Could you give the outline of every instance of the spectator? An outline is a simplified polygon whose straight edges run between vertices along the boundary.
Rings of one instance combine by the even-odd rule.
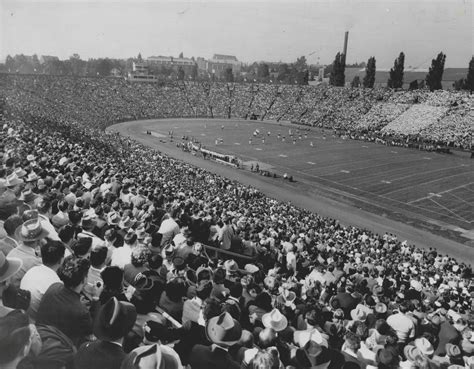
[[[41,251],[42,265],[36,266],[27,271],[21,281],[20,288],[31,292],[31,298],[28,313],[30,318],[34,323],[40,303],[45,293],[52,284],[58,283],[62,283],[57,274],[57,272],[63,261],[65,252],[65,246],[59,241],[55,241],[47,238],[45,244],[41,246]]]
[[[47,237],[48,233],[41,225],[41,223],[38,218],[25,221],[22,225],[17,228],[15,232],[15,238],[19,241],[19,245],[16,248],[9,252],[8,257],[13,258],[19,258],[22,262],[22,268],[15,274],[11,280],[11,284],[16,287],[19,287],[21,280],[28,270],[35,266],[42,265],[41,260],[37,255],[37,250],[39,246],[39,242],[43,239]]]
[[[60,330],[70,338],[76,346],[82,343],[90,337],[92,333],[92,318],[90,312],[80,301],[80,294],[85,284],[90,264],[88,260],[80,258],[67,257],[57,272],[63,283],[56,283],[51,285],[45,293],[39,305],[36,322],[40,324],[52,325]],[[100,292],[96,291],[94,297],[98,298]]]
[[[119,368],[126,356],[122,347],[124,338],[129,332],[135,323],[137,314],[135,308],[132,304],[125,302],[121,302],[113,297],[104,305],[100,309],[95,320],[93,331],[98,340],[91,342],[84,343],[79,349],[74,361],[76,369],[89,369],[96,368],[105,369],[109,368],[112,369]]]

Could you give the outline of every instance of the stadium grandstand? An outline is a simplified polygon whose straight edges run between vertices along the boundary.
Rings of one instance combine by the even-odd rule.
[[[182,82],[138,84],[121,79],[2,74],[0,78],[1,150],[0,201],[0,366],[43,368],[346,368],[456,368],[472,366],[474,351],[472,270],[469,259],[457,260],[432,248],[424,250],[395,236],[350,226],[265,196],[254,188],[191,165],[138,143],[132,138],[104,132],[105,128],[118,122],[152,118],[241,118],[292,122],[295,127],[314,126],[344,132],[355,139],[394,143],[424,149],[435,146],[468,151],[472,140],[472,97],[466,93],[271,85]]]

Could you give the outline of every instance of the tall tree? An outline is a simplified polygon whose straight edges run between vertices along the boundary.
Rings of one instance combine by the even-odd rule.
[[[295,76],[296,80],[296,83],[299,85],[308,85],[309,76],[309,72],[307,69],[302,71],[297,71]]]
[[[264,63],[259,63],[257,69],[257,78],[261,79],[259,80],[264,80],[268,78],[269,76],[269,68],[268,64]]]
[[[287,82],[290,77],[290,69],[288,65],[289,64],[283,63],[278,66],[278,73],[277,80],[281,81],[282,82]]]
[[[465,82],[465,86],[463,87],[467,90],[471,91],[471,94],[474,90],[474,57],[472,57],[469,64],[468,73]]]
[[[177,72],[177,79],[181,81],[183,81],[185,77],[185,72],[184,70],[180,65]]]
[[[398,57],[399,58],[395,59],[393,68],[391,68],[389,75],[388,83],[388,87],[391,88],[402,88],[403,84],[404,68],[404,64],[405,56],[403,52],[401,52]]]
[[[442,83],[441,83],[444,70],[445,61],[447,56],[442,52],[440,52],[435,59],[432,60],[432,63],[428,73],[425,80],[428,87],[431,91],[442,89]]]
[[[295,69],[296,67],[297,72],[302,72],[308,69],[306,58],[305,56],[302,56],[298,58],[294,64]]]
[[[410,82],[409,86],[409,90],[417,90],[419,87],[418,81],[416,79],[411,82]]]
[[[225,69],[224,77],[225,81],[230,83],[233,82],[234,82],[234,76],[231,67]]]
[[[182,51],[179,55],[179,59],[180,57],[181,59],[185,56],[183,56],[183,52]]]
[[[5,63],[5,65],[7,69],[7,71],[12,72],[16,71],[15,70],[15,60],[11,55],[7,55]]]
[[[360,78],[359,76],[355,76],[352,81],[351,83],[351,87],[353,88],[357,88],[360,87]]]
[[[363,86],[366,88],[373,88],[375,82],[376,66],[376,61],[375,57],[370,57],[368,60],[365,71],[366,71],[365,78],[364,76],[363,82]]]
[[[335,86],[344,86],[345,82],[345,55],[338,52],[336,55],[334,62],[333,60],[332,68],[329,81],[330,85]]]
[[[192,68],[191,71],[191,79],[194,81],[196,81],[198,77],[198,65],[195,63]]]
[[[142,62],[143,61],[141,53],[139,53],[137,57],[137,61],[140,62]]]

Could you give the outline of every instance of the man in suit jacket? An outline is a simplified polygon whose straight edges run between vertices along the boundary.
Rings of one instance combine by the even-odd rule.
[[[135,307],[130,303],[118,301],[114,296],[107,303],[102,306],[94,322],[94,335],[99,338],[97,341],[84,343],[79,349],[77,354],[74,360],[76,369],[112,369],[119,368],[126,356],[122,346],[124,336],[130,331],[135,323],[137,315]]]
[[[233,360],[228,351],[230,347],[237,343],[240,339],[242,332],[241,324],[226,312],[219,316],[212,318],[207,322],[206,327],[207,336],[213,344],[211,346],[195,345],[192,350],[189,359],[189,363],[193,369],[221,368],[232,369],[236,369],[240,368],[240,364]]]

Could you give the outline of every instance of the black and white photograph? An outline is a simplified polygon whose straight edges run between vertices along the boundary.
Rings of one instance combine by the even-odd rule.
[[[467,0],[0,0],[0,369],[474,369],[474,2]]]

